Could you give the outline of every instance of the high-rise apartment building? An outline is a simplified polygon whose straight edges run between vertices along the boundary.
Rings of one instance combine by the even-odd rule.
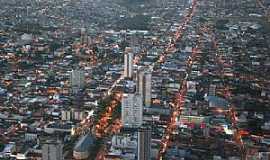
[[[147,127],[141,127],[143,128],[139,128],[138,132],[138,136],[137,159],[140,160],[150,160],[151,158],[151,128]]]
[[[148,71],[144,68],[140,68],[137,72],[137,83],[136,88],[137,86],[136,92],[142,95],[143,100],[143,104],[145,107],[149,107],[151,106],[152,98],[152,84],[151,86],[152,79],[152,75],[150,71]]]
[[[127,78],[132,78],[133,74],[133,55],[134,57],[133,53],[132,48],[128,47],[126,47],[124,57],[124,77]]]
[[[122,108],[121,117],[124,127],[129,127],[133,128],[134,127],[138,127],[142,124],[143,120],[143,109],[142,98],[140,94],[128,93],[124,93],[122,99]]]
[[[135,94],[134,97],[133,116],[134,114],[133,118],[135,126],[139,126],[142,125],[143,121],[143,105],[142,96],[139,94]]]
[[[70,75],[70,81],[72,92],[73,93],[77,93],[79,90],[84,88],[85,84],[85,80],[84,71],[80,70],[72,70],[71,74]]]

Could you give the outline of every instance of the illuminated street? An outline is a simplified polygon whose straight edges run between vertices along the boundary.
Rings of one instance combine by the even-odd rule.
[[[2,0],[0,6],[0,159],[19,160],[166,160],[266,160],[270,159],[270,32],[270,1],[266,0],[120,0],[37,0]]]

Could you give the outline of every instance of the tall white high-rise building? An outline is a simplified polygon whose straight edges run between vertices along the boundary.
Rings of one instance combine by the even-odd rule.
[[[133,118],[136,126],[138,126],[142,125],[143,121],[143,105],[142,96],[139,94],[135,94],[134,99],[133,114],[134,115]]]
[[[151,86],[152,74],[150,72],[146,72],[144,78],[144,82],[145,86],[143,87],[145,87],[143,96],[144,104],[146,107],[150,107],[151,106],[152,98],[152,84]]]
[[[79,90],[84,88],[85,84],[85,78],[84,71],[80,70],[72,70],[71,74],[70,75],[70,82],[72,90],[73,93],[77,93]]]
[[[143,120],[143,110],[142,97],[140,94],[128,93],[129,94],[124,93],[122,99],[122,107],[121,118],[124,126],[127,127],[138,127],[142,124]]]
[[[137,72],[137,79],[136,92],[142,95],[143,100],[143,104],[145,107],[149,107],[151,106],[152,98],[152,86],[151,84],[152,80],[152,76],[151,72],[148,71],[144,68],[140,68]]]
[[[132,48],[128,47],[125,48],[124,61],[124,77],[127,78],[132,78],[133,74],[133,55],[134,57],[133,53]]]
[[[132,110],[134,102],[133,100],[134,98],[134,94],[123,94],[122,101],[121,116],[122,124],[123,122],[124,126],[132,123],[133,117],[132,117],[133,115]]]
[[[42,160],[63,160],[63,144],[61,142],[49,141],[44,144],[43,143],[42,150]]]

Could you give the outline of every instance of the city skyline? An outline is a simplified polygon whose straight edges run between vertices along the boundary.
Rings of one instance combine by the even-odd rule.
[[[149,160],[268,160],[270,156],[270,16],[270,1],[264,0],[104,0],[1,0],[0,6],[0,159],[7,160]]]

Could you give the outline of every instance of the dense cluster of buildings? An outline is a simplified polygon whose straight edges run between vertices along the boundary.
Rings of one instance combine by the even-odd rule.
[[[0,2],[0,159],[40,159],[44,160],[79,159],[99,159],[114,160],[118,159],[135,160],[150,160],[159,157],[166,159],[202,159],[225,160],[255,159],[264,160],[269,159],[270,131],[270,81],[270,53],[269,1],[263,0],[184,0],[156,0],[152,2],[129,2],[109,0],[100,1],[88,0],[25,1],[12,0]],[[137,21],[131,26],[121,23]],[[114,95],[120,95],[121,99],[115,99]],[[102,131],[97,134],[98,127]]]

